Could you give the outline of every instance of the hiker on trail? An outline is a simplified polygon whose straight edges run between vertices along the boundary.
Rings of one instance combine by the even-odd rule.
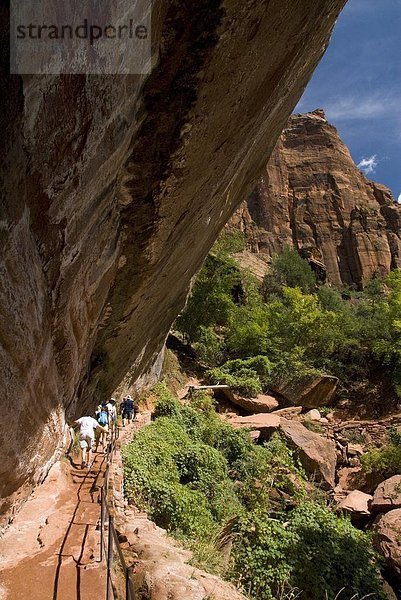
[[[134,403],[130,395],[129,395],[123,400],[122,407],[122,415],[123,427],[125,427],[127,421],[128,423],[132,422],[133,415],[134,413]]]
[[[106,454],[107,440],[109,429],[109,424],[110,420],[109,413],[106,403],[102,403],[104,404],[98,406],[96,413],[96,417],[98,424],[103,428],[103,432],[98,429],[96,431],[96,444],[95,451],[98,452],[99,443],[101,444]]]
[[[114,433],[113,432],[116,427],[117,421],[117,416],[116,401],[113,397],[106,405],[108,411],[109,419],[109,428],[111,433]]]
[[[92,445],[95,438],[95,430],[100,429],[100,431],[107,434],[107,430],[95,419],[89,416],[85,416],[76,420],[74,424],[75,427],[79,426],[79,442],[82,453],[82,468],[90,468],[92,465],[91,461],[92,457]]]

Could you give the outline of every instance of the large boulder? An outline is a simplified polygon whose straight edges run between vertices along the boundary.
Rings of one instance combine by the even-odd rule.
[[[333,399],[338,385],[338,378],[327,375],[307,375],[300,378],[294,379],[285,379],[277,383],[272,386],[273,391],[283,396],[289,402],[294,405],[298,405],[309,408],[317,408],[329,405]]]
[[[301,463],[308,474],[311,475],[326,488],[334,488],[335,484],[336,452],[336,447],[334,442],[320,435],[309,430],[300,423],[281,418],[280,425],[280,429],[284,435],[290,446],[298,451]]]
[[[281,421],[280,417],[271,413],[263,413],[259,414],[256,414],[245,417],[235,417],[230,420],[230,424],[237,428],[247,428],[253,431],[259,432],[259,437],[252,436],[255,440],[261,436],[264,440],[265,439],[271,436],[273,432],[279,429]]]
[[[371,508],[372,512],[380,513],[387,512],[391,510],[401,508],[401,475],[396,475],[379,484],[374,493],[372,502],[371,503]]]
[[[379,517],[374,524],[374,544],[376,548],[383,556],[386,560],[388,569],[397,580],[401,582],[401,508],[391,511]]]
[[[335,484],[336,450],[335,443],[319,434],[312,432],[298,422],[288,420],[275,413],[263,413],[242,417],[235,417],[230,419],[230,423],[237,428],[248,428],[253,432],[259,432],[258,436],[252,435],[253,439],[265,440],[269,438],[273,432],[280,430],[283,434],[290,446],[298,452],[301,463],[308,474],[311,475],[326,488],[333,488]]]
[[[370,515],[369,504],[372,499],[372,496],[361,491],[357,490],[353,490],[343,499],[339,502],[338,507],[337,505],[338,510],[345,512],[351,515],[351,518],[358,519],[365,517]]]
[[[352,467],[348,466],[338,469],[337,473],[338,479],[338,487],[345,492],[357,489],[369,494],[373,495],[376,488],[379,483],[381,478],[374,473],[366,473],[360,465]]]
[[[247,398],[239,396],[236,394],[232,394],[231,401],[238,406],[242,408],[248,412],[253,414],[268,413],[275,410],[279,405],[278,401],[274,397],[267,395],[260,395],[255,398]]]
[[[305,420],[314,421],[320,421],[321,419],[321,415],[318,409],[312,409],[307,413],[304,415]]]

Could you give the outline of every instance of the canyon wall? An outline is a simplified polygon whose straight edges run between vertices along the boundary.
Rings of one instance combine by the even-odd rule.
[[[170,326],[184,304],[190,283],[220,230],[255,183],[281,131],[327,45],[335,19],[346,0],[242,0],[176,2],[155,0],[152,9],[152,73],[148,76],[10,76],[6,49],[9,15],[4,7],[0,8],[3,45],[1,127],[3,134],[0,232],[1,244],[0,291],[0,372],[2,393],[0,435],[1,468],[0,513],[10,515],[44,474],[62,438],[65,414],[69,420],[90,411],[118,385],[130,367],[133,381],[144,376],[158,358]]]
[[[245,233],[249,249],[255,254],[270,257],[279,252],[286,246],[294,248],[315,267],[323,278],[335,286],[354,285],[361,287],[374,275],[384,276],[393,268],[401,267],[401,206],[395,203],[390,191],[386,187],[368,180],[357,168],[347,148],[339,137],[336,128],[327,122],[323,111],[318,109],[312,113],[291,116],[256,187],[231,220],[230,225],[241,228]]]

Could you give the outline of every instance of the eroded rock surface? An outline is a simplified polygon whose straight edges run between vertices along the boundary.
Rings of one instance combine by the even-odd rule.
[[[294,405],[310,408],[317,408],[330,405],[331,400],[333,399],[338,385],[338,380],[336,377],[327,375],[307,375],[294,380],[288,379],[284,379],[280,382],[272,384],[272,389],[283,397],[289,402]]]
[[[311,113],[292,116],[279,140],[260,180],[253,192],[233,217],[231,224],[245,232],[249,249],[260,256],[271,257],[287,246],[296,249],[303,257],[308,259],[319,276],[337,286],[356,284],[360,287],[374,275],[387,275],[391,269],[401,266],[401,207],[395,203],[390,191],[385,186],[369,181],[357,168],[347,148],[339,137],[335,127],[328,123],[322,110],[317,110]]]
[[[379,484],[374,493],[371,505],[372,512],[386,512],[393,509],[401,508],[401,475],[396,475]]]
[[[389,570],[397,580],[401,582],[401,509],[395,509],[379,517],[375,523],[374,527],[375,533],[374,538],[374,542],[378,550],[386,560],[387,566]]]
[[[192,554],[183,548],[171,538],[167,536],[166,531],[158,527],[145,516],[146,515],[126,512],[126,522],[124,526],[124,531],[130,546],[140,558],[135,568],[133,578],[135,591],[140,590],[150,600],[207,600],[211,598],[218,600],[246,600],[244,596],[230,584],[217,577],[190,565]]]
[[[335,484],[335,473],[337,457],[335,443],[319,434],[311,431],[299,423],[282,418],[280,422],[280,428],[291,447],[297,450],[302,465],[307,473],[312,476],[325,487],[334,488]]]
[[[153,71],[150,76],[9,76],[9,60],[5,54],[3,66],[1,128],[3,136],[0,150],[3,172],[0,230],[0,321],[1,333],[0,366],[2,397],[0,442],[1,464],[0,512],[10,514],[39,479],[42,467],[51,460],[63,429],[65,411],[70,418],[85,413],[113,391],[131,367],[131,383],[144,376],[159,355],[170,326],[185,303],[190,283],[223,225],[251,189],[324,50],[334,21],[345,0],[276,0],[219,2],[200,0],[183,3],[154,0],[152,32]],[[5,38],[10,17],[3,7],[1,16]]]

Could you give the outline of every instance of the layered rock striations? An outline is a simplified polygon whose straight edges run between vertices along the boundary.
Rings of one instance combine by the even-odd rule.
[[[401,267],[401,206],[395,203],[390,191],[386,187],[368,180],[357,168],[347,148],[341,140],[334,126],[328,123],[322,110],[317,110],[312,113],[291,116],[256,187],[235,215],[230,224],[245,231],[250,251],[271,257],[287,246],[295,249],[304,257],[309,259],[322,276],[335,286],[354,285],[361,287],[374,275],[387,275],[392,268]]]
[[[153,70],[150,76],[10,76],[7,53],[2,66],[1,156],[3,177],[0,225],[0,377],[2,393],[0,435],[1,468],[0,513],[11,513],[41,476],[61,440],[65,413],[70,418],[89,411],[118,385],[130,367],[132,382],[144,376],[158,357],[168,331],[184,303],[190,282],[223,225],[250,190],[323,52],[336,16],[347,0],[278,0],[216,2],[201,0],[184,3],[156,0],[152,9]],[[0,12],[2,31],[6,40],[9,16],[3,6]]]

